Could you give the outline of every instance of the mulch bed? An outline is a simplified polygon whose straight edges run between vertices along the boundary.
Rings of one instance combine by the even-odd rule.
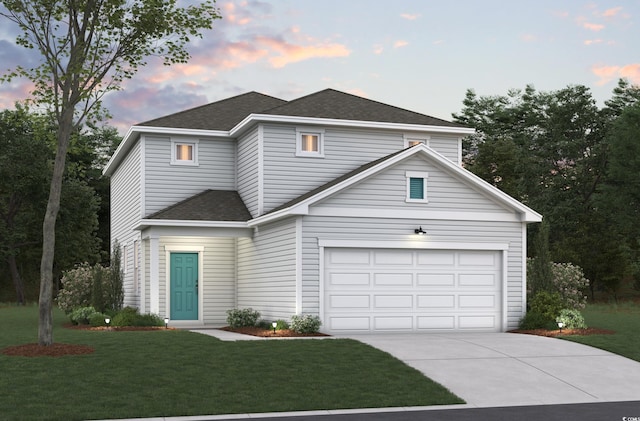
[[[228,326],[220,329],[223,330],[238,333],[254,336],[263,337],[322,337],[331,336],[326,334],[317,332],[318,333],[299,333],[289,329],[285,329],[273,331],[258,327],[250,327],[232,328]]]
[[[605,329],[591,328],[584,329],[575,329],[551,330],[540,329],[530,330],[522,330],[518,329],[509,331],[509,333],[515,333],[536,335],[540,336],[553,337],[575,335],[591,335],[610,334],[614,334],[615,331]]]
[[[36,343],[27,344],[7,347],[1,350],[2,354],[11,356],[38,357],[46,356],[51,357],[59,357],[69,355],[82,355],[94,353],[95,349],[89,346],[72,344],[54,343],[48,346],[43,346]]]

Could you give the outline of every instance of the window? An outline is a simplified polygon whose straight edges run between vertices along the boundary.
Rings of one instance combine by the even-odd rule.
[[[171,164],[176,165],[197,165],[197,149],[198,143],[193,141],[188,142],[178,141],[172,140],[172,149]]]
[[[427,203],[427,185],[428,173],[424,172],[419,172],[407,171],[405,174],[407,182],[406,202],[418,202]]]
[[[323,144],[324,140],[324,129],[302,128],[298,128],[296,131],[296,156],[317,157],[324,157],[324,148]]]
[[[428,136],[422,136],[406,135],[405,133],[404,138],[404,147],[406,148],[414,146],[418,144],[424,144],[428,146],[429,144],[430,137]]]

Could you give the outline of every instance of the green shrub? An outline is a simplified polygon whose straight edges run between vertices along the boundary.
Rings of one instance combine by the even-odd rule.
[[[256,311],[251,308],[246,308],[244,309],[235,309],[227,310],[227,322],[229,326],[233,328],[246,327],[251,327],[256,326],[260,317],[260,313]]]
[[[95,327],[99,327],[106,326],[105,318],[109,317],[111,317],[103,313],[99,313],[95,313],[89,318],[89,322],[90,326]]]
[[[314,333],[319,331],[321,324],[320,318],[316,315],[304,314],[302,315],[293,315],[291,318],[290,328],[296,332],[301,333]]]
[[[98,312],[91,306],[81,307],[76,309],[71,312],[70,317],[72,323],[78,325],[78,324],[83,325],[88,325],[92,316]]]
[[[554,320],[538,312],[533,311],[529,311],[520,321],[519,325],[519,329],[526,330],[544,329],[549,330],[553,330],[558,327],[554,322]]]
[[[287,321],[280,319],[275,321],[276,323],[276,330],[286,330],[290,328],[289,324]]]
[[[540,314],[552,321],[559,315],[563,307],[562,298],[559,293],[552,293],[545,291],[539,291],[532,299],[530,303],[530,311]]]
[[[136,318],[134,326],[164,326],[164,320],[159,316],[155,314],[138,314]]]
[[[116,327],[123,326],[134,326],[136,318],[139,314],[137,309],[132,307],[125,307],[117,313],[113,318],[111,324]]]
[[[556,319],[556,323],[562,322],[565,329],[583,329],[587,328],[584,318],[581,313],[577,310],[573,309],[562,309],[559,315]]]

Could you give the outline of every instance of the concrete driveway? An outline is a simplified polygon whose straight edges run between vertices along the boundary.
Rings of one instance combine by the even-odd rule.
[[[481,407],[625,401],[640,400],[640,363],[605,351],[564,340],[530,335],[506,333],[454,333],[450,334],[415,334],[353,335],[347,336],[389,353],[438,382],[466,401],[470,406]]]

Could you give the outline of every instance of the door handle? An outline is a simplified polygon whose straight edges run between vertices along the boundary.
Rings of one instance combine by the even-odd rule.
[[[198,289],[198,280],[196,280],[195,283],[195,288],[197,292]]]

